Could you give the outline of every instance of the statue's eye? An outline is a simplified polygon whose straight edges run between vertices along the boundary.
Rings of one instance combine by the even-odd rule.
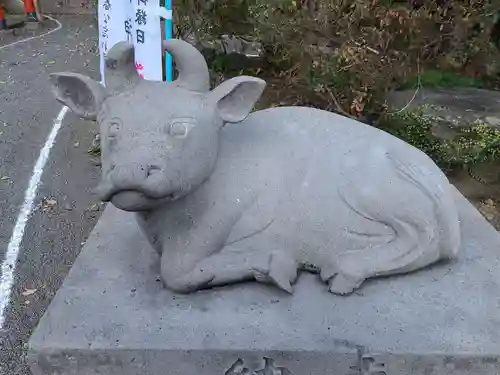
[[[168,131],[169,135],[181,138],[186,137],[189,131],[190,126],[188,123],[180,122],[176,122],[172,124],[171,124]]]
[[[116,122],[112,122],[114,123],[111,123],[108,129],[108,136],[111,137],[115,137],[118,133],[120,130],[120,124]]]

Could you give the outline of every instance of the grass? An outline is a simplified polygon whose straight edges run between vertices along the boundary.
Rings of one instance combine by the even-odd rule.
[[[432,89],[445,88],[485,88],[489,85],[484,81],[478,78],[466,76],[460,74],[456,72],[443,70],[432,69],[428,69],[420,75],[412,78],[400,86],[399,89],[416,89],[419,84],[423,87]]]

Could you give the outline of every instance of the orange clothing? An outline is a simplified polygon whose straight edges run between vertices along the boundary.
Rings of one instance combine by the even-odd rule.
[[[33,0],[24,0],[24,6],[26,13],[32,13],[36,11]]]

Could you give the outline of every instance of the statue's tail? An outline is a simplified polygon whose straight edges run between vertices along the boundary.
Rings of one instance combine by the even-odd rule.
[[[405,180],[420,188],[425,194],[434,204],[434,208],[436,227],[440,232],[435,234],[439,253],[441,259],[451,258],[455,257],[459,250],[461,239],[459,214],[456,205],[453,192],[453,187],[448,181],[445,175],[435,177],[435,170],[428,173],[420,166],[416,164],[406,164],[404,165],[393,159],[396,169]]]

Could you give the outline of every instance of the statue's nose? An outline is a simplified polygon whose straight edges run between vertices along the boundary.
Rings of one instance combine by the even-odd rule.
[[[115,185],[124,187],[131,186],[135,186],[143,183],[155,174],[161,171],[161,169],[158,165],[146,163],[135,163],[118,166],[115,166],[112,171],[111,179]]]

